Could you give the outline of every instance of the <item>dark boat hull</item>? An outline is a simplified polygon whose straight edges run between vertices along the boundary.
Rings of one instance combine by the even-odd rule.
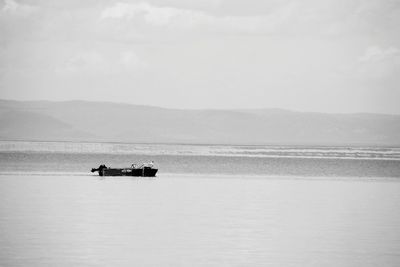
[[[156,176],[158,169],[149,168],[145,167],[145,168],[136,169],[128,168],[106,168],[99,171],[99,175],[102,176],[135,176],[148,177],[152,177]]]

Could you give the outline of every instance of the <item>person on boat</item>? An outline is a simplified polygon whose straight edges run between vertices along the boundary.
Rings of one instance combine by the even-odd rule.
[[[146,162],[141,165],[140,168],[145,168],[145,167],[149,168],[153,168],[154,164],[154,161],[150,161],[152,162],[147,162],[146,164]]]
[[[101,164],[98,168],[92,168],[91,172],[99,171],[97,172],[101,173],[103,169],[107,169],[106,165],[105,164]]]

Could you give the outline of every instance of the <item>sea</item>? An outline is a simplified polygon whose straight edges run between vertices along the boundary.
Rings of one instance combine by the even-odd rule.
[[[146,144],[64,142],[0,141],[0,266],[400,266],[400,147],[352,146],[230,145]],[[152,161],[159,170],[156,177],[101,177],[89,170],[102,164],[113,167],[127,167],[134,163]]]

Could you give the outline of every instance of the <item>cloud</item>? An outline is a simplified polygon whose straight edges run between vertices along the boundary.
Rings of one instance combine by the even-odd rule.
[[[60,62],[56,68],[56,72],[59,74],[115,74],[134,70],[145,69],[147,65],[145,63],[133,50],[126,50],[118,51],[118,50],[99,48],[101,49],[85,50],[81,50],[79,49],[73,52],[68,56],[64,56],[58,61]]]
[[[393,88],[397,88],[398,83],[398,79],[400,72],[400,50],[395,47],[389,47],[384,49],[378,46],[368,46],[365,50],[362,56],[358,60],[358,64],[356,64],[354,70],[353,74],[365,84],[369,86],[377,83],[378,81],[378,86],[383,88],[388,87]]]
[[[140,59],[136,53],[130,50],[126,51],[124,51],[120,53],[119,62],[120,65],[126,69],[126,70],[131,69],[145,68],[146,66],[146,64]]]
[[[390,33],[392,39],[396,39],[395,34],[400,21],[400,4],[385,0],[367,0],[363,1],[351,0],[328,0],[324,1],[310,0],[301,1],[289,0],[253,1],[249,4],[234,0],[215,2],[213,8],[202,9],[192,4],[176,4],[174,0],[165,1],[149,0],[145,2],[125,2],[121,0],[103,8],[100,18],[108,23],[118,23],[118,27],[122,28],[126,26],[126,31],[132,31],[132,25],[135,25],[135,32],[142,32],[148,35],[148,30],[168,30],[168,35],[182,31],[186,34],[190,31],[194,33],[243,34],[251,34],[262,35],[269,34],[297,36],[331,37],[348,36],[356,38],[355,34],[371,34],[375,36]]]
[[[171,30],[203,30],[209,32],[268,34],[273,33],[299,35],[297,34],[314,35],[336,35],[363,30],[369,30],[369,24],[374,19],[365,14],[369,12],[359,10],[361,5],[352,1],[339,4],[334,1],[327,1],[323,3],[312,1],[301,2],[290,0],[286,1],[273,1],[267,4],[260,2],[245,6],[246,11],[241,11],[237,5],[224,1],[219,10],[208,12],[204,10],[167,6],[160,6],[146,2],[135,3],[129,2],[118,2],[103,9],[100,16],[101,20],[119,20],[144,26],[159,27],[167,28]],[[258,12],[257,7],[260,7]]]
[[[206,20],[210,18],[201,11],[195,11],[182,9],[171,7],[159,7],[148,4],[149,3],[141,3],[136,4],[132,3],[117,3],[113,6],[105,8],[101,14],[101,19],[124,19],[131,20],[137,18],[145,19],[143,20],[150,24],[158,26],[163,26],[168,24],[172,22],[172,20],[181,19],[196,21]]]
[[[367,47],[364,53],[359,59],[360,62],[376,62],[385,60],[395,56],[399,55],[400,51],[400,50],[394,47],[390,47],[386,49],[383,49],[378,46],[371,46]]]
[[[70,72],[93,71],[97,71],[101,70],[107,65],[105,60],[103,56],[99,53],[94,51],[87,51],[89,52],[85,52],[78,54],[76,54],[68,58],[63,64],[62,68],[58,70],[60,70]]]
[[[10,0],[5,0],[5,3],[2,10],[5,12],[15,12],[18,8],[20,5],[15,2],[16,1]]]
[[[39,8],[29,5],[25,4],[21,4],[13,0],[5,0],[3,8],[1,10],[3,14],[17,15],[24,16],[28,15],[37,10]]]
[[[228,15],[220,16],[209,14],[204,11],[171,7],[160,7],[145,2],[139,3],[123,3],[119,2],[112,6],[106,8],[102,11],[100,16],[102,20],[124,20],[138,23],[143,22],[148,25],[155,27],[162,27],[181,30],[188,29],[205,29],[212,32],[255,32],[273,32],[293,15],[295,5],[286,5],[275,10],[270,15],[248,16],[236,16]]]

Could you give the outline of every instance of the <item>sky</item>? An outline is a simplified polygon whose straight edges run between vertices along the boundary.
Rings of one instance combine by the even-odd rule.
[[[74,100],[107,101],[187,109],[200,109],[279,108],[300,111],[343,113],[363,112],[400,114],[400,0],[215,0],[149,0],[145,1],[81,0],[0,0],[0,98],[20,100]]]

